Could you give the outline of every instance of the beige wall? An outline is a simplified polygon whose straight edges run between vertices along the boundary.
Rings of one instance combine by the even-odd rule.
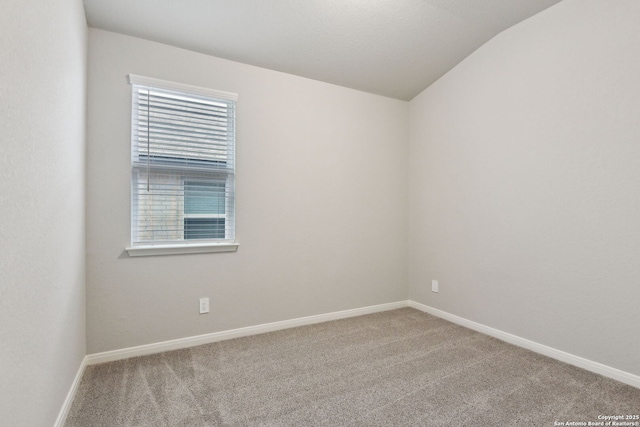
[[[408,131],[408,103],[233,62],[109,32],[91,29],[89,41],[87,184],[87,301],[88,351],[92,353],[405,299],[406,191],[406,162]],[[124,250],[130,240],[130,89],[125,76],[130,73],[238,93],[236,211],[237,239],[241,245],[237,253],[228,253],[129,258]],[[198,297],[211,297],[211,314],[198,315]]]
[[[636,375],[640,374],[640,334],[638,328],[640,296],[640,72],[640,2],[633,0],[603,1],[567,0],[495,37],[410,103],[409,298],[436,308]],[[440,281],[440,293],[429,291],[432,278]]]
[[[0,188],[0,423],[4,426],[49,426],[53,425],[85,354],[85,251],[84,214],[86,45],[87,31],[81,0],[34,1],[30,0],[3,0],[0,17]]]

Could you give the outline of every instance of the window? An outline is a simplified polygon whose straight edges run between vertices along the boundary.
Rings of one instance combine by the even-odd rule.
[[[225,251],[236,249],[235,234],[235,115],[236,95],[133,75],[129,75],[129,81],[132,86],[131,191],[131,247],[127,249],[130,255],[150,255],[171,253]]]

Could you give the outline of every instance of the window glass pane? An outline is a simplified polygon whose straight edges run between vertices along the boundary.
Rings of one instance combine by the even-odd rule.
[[[225,239],[225,218],[194,218],[184,217],[184,239]]]
[[[136,228],[133,241],[142,242],[167,241],[178,241],[183,239],[183,180],[180,174],[162,172],[156,171],[134,170],[133,181],[134,202],[132,206],[132,213]]]
[[[214,214],[225,215],[225,183],[220,181],[214,182],[207,182],[187,181],[184,185],[184,211],[185,215],[202,214]]]

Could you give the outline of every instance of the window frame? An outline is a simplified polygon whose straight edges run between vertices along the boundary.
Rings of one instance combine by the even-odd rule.
[[[225,214],[202,214],[207,217],[212,215],[225,218],[225,239],[185,239],[183,230],[183,240],[162,240],[147,242],[134,242],[137,231],[133,216],[139,214],[133,210],[138,208],[139,202],[133,188],[136,182],[133,174],[140,173],[140,159],[135,159],[133,155],[134,145],[139,143],[134,139],[134,101],[130,111],[132,135],[131,144],[131,193],[130,218],[131,224],[130,245],[125,249],[130,256],[147,256],[192,253],[223,252],[231,252],[236,251],[239,245],[235,238],[235,157],[232,172],[225,174],[221,172],[220,182],[224,181],[225,193],[232,190],[231,203],[225,203]],[[204,88],[131,74],[127,76],[131,89],[132,98],[136,96],[134,86],[144,86],[157,89],[180,92],[188,95],[208,97],[228,101],[237,102],[237,94]],[[184,199],[184,192],[188,181],[208,180],[212,178],[200,178],[187,175],[190,167],[176,168],[175,177],[180,180]],[[201,217],[201,214],[186,214],[185,209],[185,201],[182,200],[182,228],[186,218],[194,218]],[[226,230],[227,222],[231,224],[232,229],[231,238],[227,238]],[[215,173],[215,167],[208,172]]]

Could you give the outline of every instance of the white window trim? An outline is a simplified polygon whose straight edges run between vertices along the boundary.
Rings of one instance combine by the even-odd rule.
[[[148,77],[133,74],[129,74],[128,77],[129,84],[134,85],[132,84],[154,87],[159,87],[165,89],[212,97],[236,101],[238,100],[238,95],[234,93],[222,91],[195,86]]]
[[[239,245],[238,243],[223,242],[225,243],[191,243],[147,245],[143,245],[131,247],[127,247],[126,250],[131,257],[146,256],[171,255],[201,253],[230,252],[236,252]]]

